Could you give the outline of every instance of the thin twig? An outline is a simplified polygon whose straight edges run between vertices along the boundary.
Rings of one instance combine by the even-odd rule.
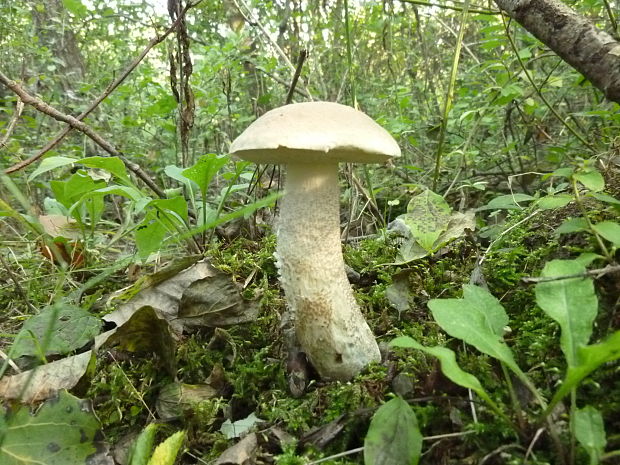
[[[24,107],[24,103],[22,100],[18,99],[16,103],[16,108],[14,113],[7,127],[6,132],[4,136],[0,141],[0,150],[6,146],[7,142],[15,128],[17,122],[21,116]]]
[[[294,92],[303,67],[303,65],[308,55],[308,50],[304,49],[300,52],[295,72],[289,88],[285,103],[289,105],[292,101]]]
[[[364,451],[364,447],[360,447],[352,449],[327,457],[325,457],[315,461],[309,462],[308,465],[313,465],[350,455]],[[463,436],[476,433],[476,431],[465,431],[463,432],[449,433],[438,435],[422,437],[423,441],[430,441]]]
[[[179,17],[162,35],[154,37],[145,48],[115,80],[107,86],[103,93],[89,105],[90,106],[75,118],[80,121],[87,117],[94,109],[118,87],[141,62],[153,47],[160,43],[178,27],[188,9],[197,5],[203,1],[199,0],[197,2],[188,4],[184,9]],[[22,169],[33,163],[40,158],[46,153],[51,150],[70,132],[73,127],[70,124],[61,131],[37,153],[33,156],[14,165],[5,170],[6,175]]]
[[[137,164],[127,159],[124,154],[119,151],[100,135],[86,124],[74,117],[63,113],[40,99],[31,95],[22,87],[16,82],[11,80],[0,71],[0,82],[10,89],[21,98],[24,103],[32,106],[36,109],[59,121],[65,122],[73,128],[78,130],[86,135],[112,156],[120,158],[132,172],[141,179],[161,198],[165,198],[165,193]]]
[[[556,276],[548,277],[527,277],[521,278],[522,282],[529,284],[533,284],[547,282],[578,278],[582,278],[593,277],[597,279],[607,274],[620,272],[620,265],[609,265],[605,267],[598,269],[590,270],[580,273],[569,275]]]

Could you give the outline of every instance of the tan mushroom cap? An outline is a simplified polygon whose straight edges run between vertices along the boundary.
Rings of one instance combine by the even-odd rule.
[[[326,162],[381,163],[400,155],[400,148],[390,134],[364,113],[347,106],[331,102],[308,102],[288,105],[271,110],[252,123],[231,145],[229,152],[243,159],[258,163],[322,163]]]

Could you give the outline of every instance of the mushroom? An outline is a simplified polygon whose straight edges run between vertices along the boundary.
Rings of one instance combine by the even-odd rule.
[[[284,191],[276,227],[277,239],[276,257],[282,286],[295,323],[295,331],[299,344],[323,379],[347,380],[356,375],[371,362],[380,361],[380,353],[376,341],[357,304],[347,278],[341,246],[338,162],[379,163],[400,156],[400,149],[388,132],[363,113],[347,106],[329,102],[308,102],[288,105],[269,111],[252,123],[231,145],[230,152],[240,158],[258,163],[286,164]]]

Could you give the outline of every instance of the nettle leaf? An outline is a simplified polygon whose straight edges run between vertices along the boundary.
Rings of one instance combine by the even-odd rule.
[[[592,325],[597,313],[598,301],[594,291],[593,281],[589,278],[572,278],[538,283],[535,288],[535,293],[537,302],[544,312],[558,323],[561,329],[560,345],[565,356],[569,367],[577,365],[577,351],[580,346],[585,346],[589,341],[592,331]],[[576,260],[554,260],[546,264],[541,275],[543,277],[559,277],[585,273],[585,266]]]
[[[620,247],[620,226],[618,223],[611,221],[604,221],[593,225],[593,229],[601,236],[605,239],[613,243],[615,247]]]
[[[85,464],[98,448],[94,438],[100,426],[89,402],[78,399],[65,391],[61,391],[58,398],[46,401],[34,415],[27,406],[21,406],[15,411],[4,415],[4,436],[0,448],[0,462],[4,465],[30,465],[34,464],[49,465]]]
[[[12,357],[17,358],[23,356],[46,356],[56,354],[65,355],[84,346],[92,340],[100,331],[102,323],[99,319],[78,307],[66,304],[60,303],[49,307],[26,321],[17,336],[11,350]]]
[[[441,328],[451,336],[460,339],[473,346],[480,351],[505,363],[509,368],[517,373],[521,372],[514,359],[512,352],[504,342],[502,337],[503,327],[508,323],[508,318],[499,301],[485,290],[476,286],[464,285],[464,299],[432,299],[428,303],[434,318]]]
[[[582,184],[588,189],[595,192],[598,192],[603,190],[605,186],[605,182],[603,176],[597,171],[591,171],[589,172],[580,172],[573,174],[573,178]]]
[[[603,455],[606,444],[606,436],[602,414],[595,408],[591,406],[587,406],[582,409],[576,410],[574,416],[574,425],[575,437],[586,450],[590,457],[590,465],[598,465]]]
[[[422,193],[412,198],[407,207],[407,213],[400,217],[408,227],[413,237],[422,248],[429,252],[433,251],[433,246],[441,234],[447,229],[452,210],[443,197],[429,190],[427,190]]]
[[[183,176],[196,183],[199,187],[203,195],[205,195],[212,180],[220,169],[230,160],[230,156],[218,156],[215,154],[208,154],[200,157],[192,167],[185,169],[182,173]]]
[[[422,442],[422,437],[415,414],[409,404],[400,397],[396,397],[379,408],[375,413],[371,421],[364,443],[364,465],[417,465],[421,456]]]

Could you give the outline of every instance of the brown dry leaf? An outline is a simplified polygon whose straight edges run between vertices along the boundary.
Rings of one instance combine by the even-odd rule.
[[[216,274],[193,282],[184,292],[180,303],[179,316],[183,321],[184,327],[215,327],[230,326],[255,320],[258,314],[258,306],[256,302],[248,301],[242,297],[237,286],[228,275],[217,271]]]
[[[127,321],[117,328],[113,334],[106,338],[105,345],[110,347],[115,346],[124,351],[142,353],[157,353],[169,375],[176,376],[176,344],[169,322],[159,316],[152,306],[143,306],[135,311]]]
[[[44,231],[53,238],[60,237],[74,240],[78,240],[80,237],[80,232],[79,227],[76,221],[63,215],[39,215],[38,219]]]
[[[251,433],[246,436],[236,444],[225,450],[215,462],[213,465],[254,465],[256,462],[256,458],[258,451],[258,439],[256,433]]]
[[[181,321],[177,319],[179,304],[185,290],[195,281],[215,275],[216,271],[206,260],[202,260],[188,267],[177,272],[174,264],[151,277],[147,280],[148,286],[139,291],[133,298],[113,312],[103,317],[105,321],[112,322],[120,327],[139,309],[146,306],[154,308],[156,312],[170,323],[174,331],[178,334],[182,333],[183,327]]]
[[[85,375],[94,370],[95,356],[93,351],[86,352],[43,365],[22,373],[0,379],[0,398],[10,400],[20,400],[25,403],[32,403],[44,400],[54,396],[59,391],[63,389],[73,389]]]

